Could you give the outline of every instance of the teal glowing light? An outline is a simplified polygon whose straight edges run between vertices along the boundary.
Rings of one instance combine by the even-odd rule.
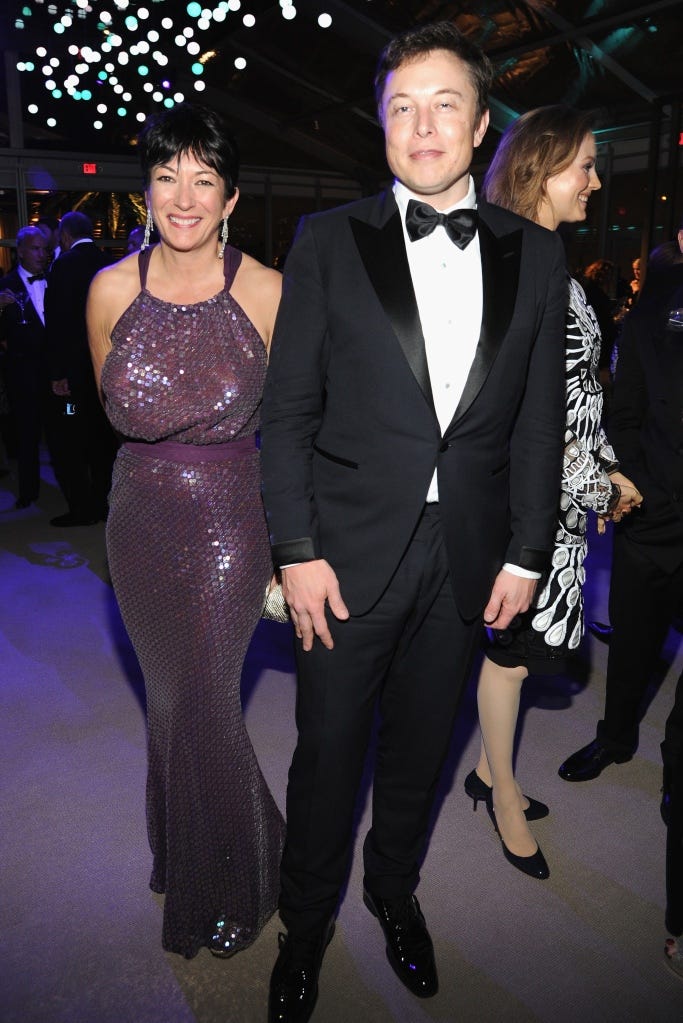
[[[51,96],[52,94],[53,98],[58,99],[62,98],[63,93],[61,89],[57,88],[56,88],[52,91]]]
[[[168,97],[164,99],[164,106],[170,109],[174,106],[174,101],[172,98]]]
[[[199,62],[194,62],[191,67],[192,74],[199,76],[203,74],[204,69],[203,65]]]
[[[125,117],[127,113],[127,109],[124,107],[119,107],[116,112],[119,117]]]
[[[32,11],[30,7],[26,6],[25,5],[22,9],[21,14],[25,17],[29,17],[32,15]]]
[[[80,101],[83,97],[82,98],[82,93],[78,90],[74,90],[71,94],[72,98],[77,101]]]
[[[59,35],[63,34],[65,30],[65,26],[59,22],[60,23],[56,23],[53,27],[54,32]]]
[[[81,92],[81,97],[84,101],[88,101],[92,99],[92,92],[88,89],[83,89]]]
[[[125,18],[125,24],[127,28],[131,31],[135,31],[138,27],[138,23],[137,18],[132,15],[130,15]]]
[[[199,18],[202,12],[202,7],[200,3],[194,2],[188,4],[186,9],[189,16],[195,18]]]
[[[100,81],[106,81],[108,76],[107,72],[103,70],[99,71],[97,76]]]
[[[137,70],[139,75],[144,77],[145,76],[149,74],[149,68],[145,65],[140,65]]]

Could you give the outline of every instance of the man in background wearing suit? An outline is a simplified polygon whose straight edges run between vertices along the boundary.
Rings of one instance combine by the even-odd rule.
[[[36,226],[21,228],[17,236],[17,266],[0,281],[0,341],[4,350],[4,369],[13,435],[16,445],[18,480],[18,494],[15,507],[19,509],[26,508],[38,498],[40,481],[39,443],[44,430],[51,449],[54,430],[55,408],[49,381],[44,320],[44,307],[48,253],[44,236]]]
[[[615,529],[609,605],[612,628],[608,657],[604,718],[598,722],[596,739],[569,757],[558,770],[563,779],[574,783],[597,778],[608,765],[630,761],[638,745],[641,704],[668,629],[683,605],[683,264],[678,265],[678,285],[667,293],[645,288],[633,312],[626,318],[620,340],[608,432],[622,468],[643,495],[643,504]],[[683,675],[678,681],[661,748],[664,768],[662,812],[667,824],[667,928],[673,936],[683,935]],[[671,966],[683,975],[683,950],[671,938],[666,951]]]
[[[111,472],[116,450],[116,440],[99,401],[90,358],[85,317],[86,301],[90,284],[95,274],[107,264],[106,258],[94,244],[92,224],[89,217],[79,212],[68,212],[61,220],[59,233],[60,255],[51,268],[45,307],[52,386],[54,393],[63,399],[68,420],[63,456],[57,473],[69,510],[51,520],[52,525],[65,527],[91,524],[106,517],[107,497],[111,483]]]
[[[447,22],[414,29],[390,43],[381,57],[375,89],[395,188],[345,207],[303,219],[288,260],[263,404],[262,439],[264,494],[273,547],[298,639],[297,745],[289,776],[280,912],[289,934],[282,935],[270,991],[270,1023],[305,1023],[317,998],[319,972],[349,862],[354,806],[377,700],[381,709],[371,825],[364,847],[364,902],[382,927],[392,968],[412,993],[425,998],[436,993],[438,982],[431,938],[415,895],[435,788],[448,747],[460,693],[482,632],[482,618],[499,629],[527,607],[552,549],[563,437],[563,368],[566,283],[562,245],[554,234],[495,206],[477,202],[468,167],[487,129],[491,67],[485,55]]]

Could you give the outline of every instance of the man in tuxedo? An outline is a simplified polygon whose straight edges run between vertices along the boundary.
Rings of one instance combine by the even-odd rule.
[[[608,765],[630,761],[638,745],[639,710],[655,662],[672,621],[683,605],[683,264],[669,268],[678,277],[677,286],[666,291],[643,289],[643,296],[625,321],[620,339],[608,433],[623,472],[632,479],[643,496],[643,504],[615,529],[609,604],[611,627],[604,718],[598,722],[596,739],[570,756],[561,766],[558,773],[566,781],[578,782],[596,779]],[[665,746],[677,746],[683,757],[683,688],[679,682],[674,712],[667,725]],[[679,729],[679,742],[668,741],[670,728]]]
[[[17,236],[17,266],[0,281],[0,342],[4,350],[4,369],[13,435],[16,445],[18,480],[17,508],[26,508],[39,497],[40,473],[39,446],[43,429],[51,447],[55,410],[49,382],[44,321],[45,275],[48,253],[44,236],[38,228],[30,226],[21,229]]]
[[[262,435],[264,494],[273,548],[298,640],[297,746],[289,776],[280,912],[289,933],[282,937],[270,989],[270,1023],[300,1023],[310,1018],[317,995],[319,972],[349,861],[354,805],[377,700],[380,717],[373,800],[373,824],[364,844],[364,901],[384,931],[390,963],[402,982],[420,998],[435,994],[438,982],[431,940],[415,892],[437,779],[447,751],[459,696],[485,621],[500,629],[528,605],[552,549],[564,421],[563,366],[566,283],[562,247],[556,235],[497,207],[477,203],[468,166],[487,128],[490,63],[454,26],[444,22],[412,30],[389,44],[380,59],[375,91],[395,188],[348,206],[303,219],[288,260],[263,404]]]
[[[60,255],[50,271],[45,310],[53,392],[63,400],[67,421],[66,439],[58,475],[69,510],[51,520],[51,525],[65,527],[91,524],[106,517],[107,497],[110,488],[112,466],[116,451],[116,440],[100,404],[90,358],[85,316],[87,295],[93,276],[109,262],[94,244],[92,224],[89,217],[79,212],[69,212],[60,220]]]

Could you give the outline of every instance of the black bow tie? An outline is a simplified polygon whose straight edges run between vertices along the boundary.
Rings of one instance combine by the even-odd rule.
[[[476,233],[478,218],[477,211],[473,209],[457,209],[447,214],[441,213],[424,203],[410,199],[407,206],[406,225],[411,242],[430,235],[439,224],[444,226],[449,237],[453,243],[461,249],[465,249]]]
[[[44,273],[38,274],[28,277],[28,284],[32,284],[37,281],[44,280],[46,275]]]

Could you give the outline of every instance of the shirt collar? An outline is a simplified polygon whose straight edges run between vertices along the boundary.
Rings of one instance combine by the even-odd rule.
[[[427,202],[429,205],[429,197],[418,195],[409,190],[402,182],[396,180],[393,185],[393,189],[397,204],[403,221],[405,222],[406,213],[409,200],[413,199],[419,202]],[[473,177],[469,175],[468,190],[466,196],[456,203],[441,212],[448,213],[456,209],[473,209],[477,207],[476,194]]]
[[[28,287],[29,285],[29,278],[37,275],[31,273],[18,263],[17,266],[17,270],[25,286]]]

